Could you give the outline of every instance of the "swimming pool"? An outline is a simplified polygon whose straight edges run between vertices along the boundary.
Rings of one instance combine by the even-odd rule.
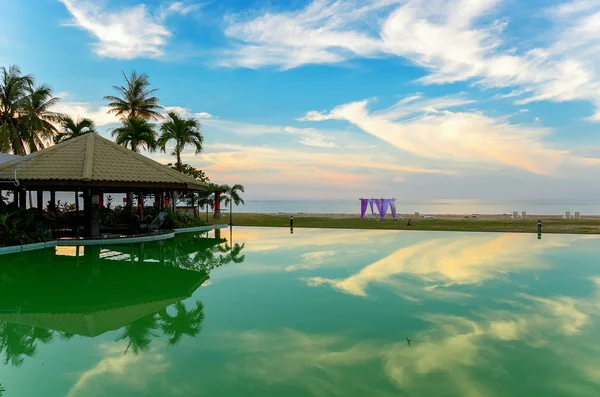
[[[83,247],[61,247],[0,257],[0,378],[5,397],[22,396],[404,396],[588,396],[600,394],[600,326],[600,240],[597,236],[545,235],[538,240],[536,235],[300,229],[236,228],[232,233],[184,234],[163,242]]]

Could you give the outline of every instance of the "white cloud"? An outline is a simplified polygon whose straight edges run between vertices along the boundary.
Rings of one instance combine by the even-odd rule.
[[[161,21],[172,15],[176,14],[184,16],[196,11],[200,10],[203,6],[203,4],[185,4],[184,2],[176,1],[167,5],[163,4],[159,9],[158,13],[158,17]]]
[[[92,368],[79,374],[78,379],[68,392],[67,397],[101,395],[100,385],[115,384],[121,389],[131,389],[144,392],[150,388],[149,381],[153,377],[165,372],[169,366],[163,354],[152,351],[143,355],[123,354],[127,344],[108,343],[99,346],[103,358]]]
[[[69,97],[69,93],[61,93],[56,96],[62,99],[58,104],[53,107],[53,111],[68,115],[75,120],[79,118],[90,118],[98,127],[121,123],[120,120],[115,116],[108,113],[109,107],[87,102],[71,101],[64,101],[64,99]]]
[[[206,112],[199,112],[194,114],[195,117],[201,119],[210,119],[214,118],[214,116]]]
[[[404,283],[398,284],[398,278],[402,276],[420,280],[425,290],[432,292],[439,286],[478,284],[506,273],[547,267],[540,258],[540,254],[554,247],[561,247],[568,243],[555,239],[547,239],[533,249],[527,240],[516,234],[497,235],[462,235],[425,241],[400,249],[388,256],[365,267],[355,274],[343,279],[314,278],[306,280],[313,285],[329,284],[341,292],[358,296],[367,296],[368,287],[373,284],[385,284],[394,287],[399,285],[401,291],[407,289]],[[567,242],[580,240],[580,237],[574,237]]]
[[[310,111],[304,116],[296,119],[299,121],[324,121],[330,119],[322,113],[317,111]]]
[[[420,82],[428,84],[440,84],[471,80],[486,88],[517,87],[512,93],[500,95],[506,97],[521,97],[519,103],[547,100],[562,101],[581,99],[590,101],[600,108],[600,71],[599,67],[600,5],[598,1],[579,0],[551,9],[546,15],[550,20],[548,31],[543,32],[546,44],[535,48],[508,48],[502,37],[508,20],[497,14],[501,0],[314,0],[305,8],[295,12],[265,13],[253,19],[229,18],[225,34],[239,42],[227,54],[222,63],[231,66],[259,67],[273,65],[286,69],[313,63],[324,64],[341,62],[349,59],[366,57],[371,58],[397,56],[407,59],[430,72]],[[315,113],[305,115],[305,121],[320,116]],[[589,118],[600,122],[600,112]]]
[[[441,97],[434,100],[423,100],[419,97],[409,97],[386,109],[376,112],[371,112],[367,109],[368,101],[363,101],[340,105],[328,113],[309,112],[310,118],[324,120],[345,120],[355,125],[362,130],[404,151],[412,153],[424,158],[448,160],[455,162],[500,165],[520,168],[536,174],[553,175],[561,164],[573,158],[568,152],[547,147],[542,140],[550,131],[542,128],[521,126],[508,123],[505,118],[492,118],[478,112],[453,112],[445,109],[450,106],[455,106],[469,102],[465,99]],[[412,116],[403,120],[397,119]]]
[[[199,119],[211,119],[215,117],[207,112],[202,112],[194,113],[188,108],[181,107],[177,106],[167,106],[164,108],[166,113],[171,112],[175,112],[181,117],[189,118],[193,117]]]
[[[108,11],[103,9],[95,3],[87,0],[60,0],[71,14],[73,18],[69,26],[74,26],[87,31],[95,37],[96,41],[93,45],[94,52],[99,56],[119,59],[154,58],[162,56],[168,39],[172,34],[165,25],[161,16],[153,16],[147,9],[145,4],[129,7],[124,7],[117,11]]]
[[[301,262],[298,264],[286,266],[285,270],[289,272],[300,270],[310,270],[315,269],[326,263],[330,262],[339,253],[336,251],[329,250],[325,251],[318,251],[308,252],[300,256]]]
[[[304,144],[302,145],[308,146],[326,148],[331,148],[339,146],[330,140],[329,140],[323,135],[318,133],[313,135],[303,136],[300,138],[299,143]]]

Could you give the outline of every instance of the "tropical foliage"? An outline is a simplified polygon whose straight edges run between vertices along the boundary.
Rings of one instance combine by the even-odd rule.
[[[52,111],[52,107],[58,103],[59,99],[53,96],[52,89],[46,85],[36,86],[35,79],[32,75],[23,75],[18,67],[13,65],[8,68],[0,67],[0,152],[11,152],[18,155],[22,155],[42,149],[49,143],[58,131],[54,124],[60,121],[62,115]]]
[[[69,116],[63,116],[60,121],[60,130],[54,138],[54,142],[57,143],[63,142],[73,138],[75,138],[85,134],[92,133],[98,133],[96,129],[95,124],[91,119],[85,118],[74,120]]]
[[[12,203],[6,204],[0,200],[0,246],[21,245],[45,241],[49,238],[49,229],[43,226],[41,221],[38,217],[37,209],[33,208],[28,209],[18,208],[17,203]]]
[[[156,147],[156,141],[157,135],[154,125],[146,120],[141,118],[128,118],[123,121],[123,126],[113,129],[112,134],[117,144],[130,148],[132,151],[139,152],[141,148],[153,152]]]
[[[210,183],[210,179],[203,170],[197,169],[192,166],[188,164],[183,164],[179,167],[173,163],[168,163],[167,166],[178,171],[199,181],[208,184]]]
[[[154,89],[150,89],[149,77],[145,74],[138,75],[134,70],[128,77],[123,73],[126,84],[121,86],[112,86],[120,96],[105,96],[104,99],[109,101],[109,112],[124,120],[128,119],[159,120],[162,116],[160,112],[162,108],[159,104],[159,99],[153,94],[158,90]]]
[[[164,152],[166,152],[166,147],[168,143],[173,142],[174,146],[171,154],[176,157],[175,169],[182,172],[182,167],[181,154],[186,146],[193,146],[196,154],[200,154],[203,149],[204,138],[200,130],[200,124],[196,119],[192,118],[184,119],[174,112],[169,112],[167,121],[160,126],[161,134],[158,140],[158,147]]]
[[[167,215],[163,224],[163,227],[169,229],[185,228],[194,227],[204,226],[206,224],[202,219],[188,215],[180,211],[173,211],[167,208],[166,207],[165,211]]]
[[[214,208],[214,204],[215,200],[222,202],[229,208],[230,218],[230,225],[233,225],[232,218],[233,208],[233,204],[237,205],[244,205],[245,203],[240,194],[240,192],[244,193],[244,186],[240,184],[236,184],[231,186],[226,184],[222,185],[212,184],[209,187],[209,192],[210,190],[214,197],[207,202]]]

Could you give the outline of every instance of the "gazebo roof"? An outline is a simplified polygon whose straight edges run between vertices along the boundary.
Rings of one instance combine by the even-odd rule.
[[[0,180],[14,180],[14,170],[16,170],[18,180],[27,185],[48,185],[88,187],[124,187],[177,189],[186,190],[206,190],[206,185],[196,180],[142,155],[117,144],[97,134],[90,133],[58,144],[45,149],[0,165]]]
[[[20,157],[15,155],[4,153],[0,153],[0,164],[2,164],[16,159]]]

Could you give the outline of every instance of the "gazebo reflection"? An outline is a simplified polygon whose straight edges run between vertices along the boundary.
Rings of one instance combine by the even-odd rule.
[[[124,353],[130,352],[137,353],[146,349],[154,338],[164,336],[170,345],[176,344],[186,335],[194,337],[199,334],[204,315],[202,302],[183,302],[208,280],[213,269],[226,264],[244,261],[243,245],[229,246],[224,239],[208,238],[201,234],[189,234],[161,242],[103,246],[65,247],[16,255],[0,265],[0,352],[4,357],[4,364],[19,365],[26,356],[32,356],[39,344],[49,343],[56,338],[69,339],[74,336],[95,337],[111,331],[123,329],[116,340],[125,340]]]

